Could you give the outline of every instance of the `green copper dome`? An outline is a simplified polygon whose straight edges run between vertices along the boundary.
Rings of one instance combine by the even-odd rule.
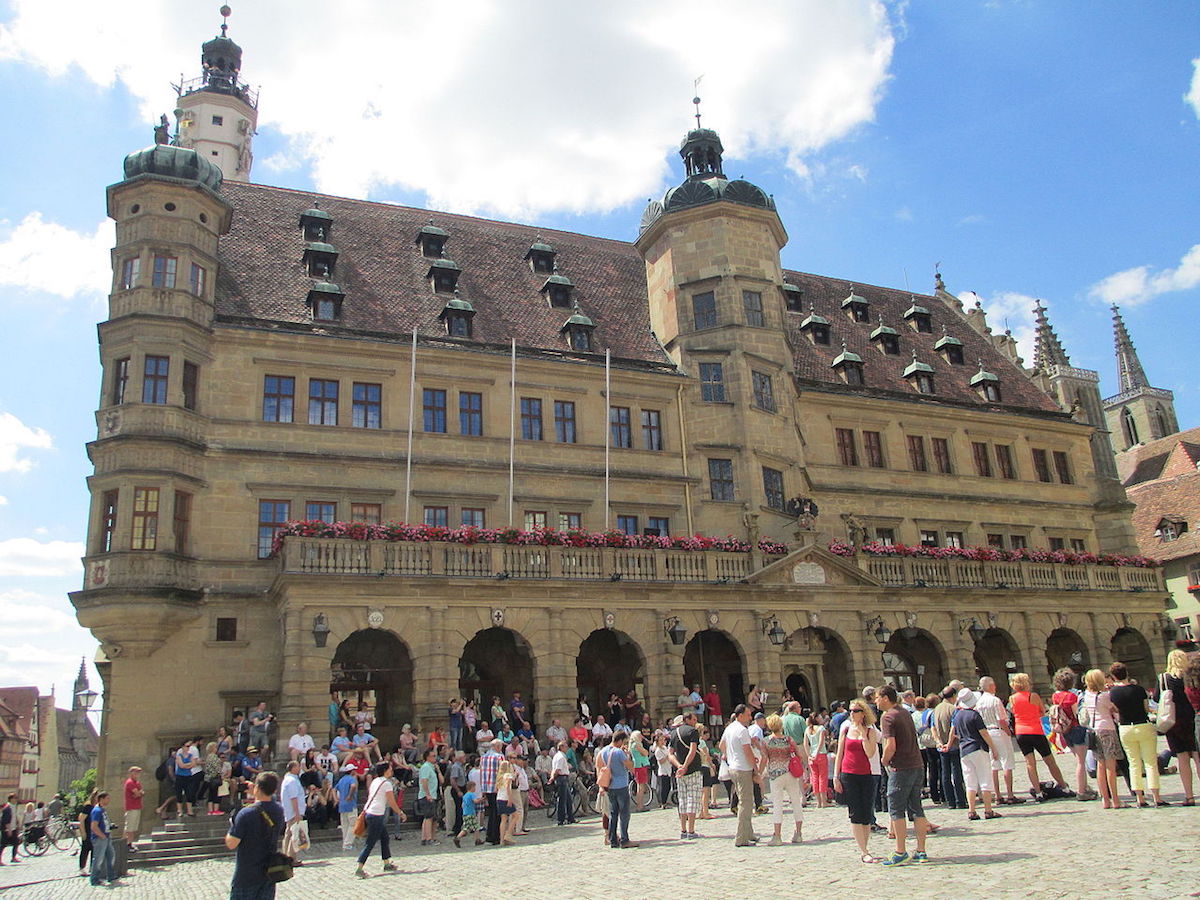
[[[142,175],[155,175],[196,182],[214,191],[219,191],[223,178],[220,168],[198,154],[192,149],[162,144],[146,148],[126,156],[123,164],[126,181]]]

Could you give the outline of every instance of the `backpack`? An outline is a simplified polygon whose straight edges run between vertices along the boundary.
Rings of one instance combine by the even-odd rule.
[[[1049,710],[1048,717],[1051,733],[1062,736],[1064,736],[1072,729],[1071,719],[1066,710],[1059,704],[1053,704]]]
[[[162,781],[168,779],[168,762],[170,758],[169,756],[168,758],[164,759],[154,771],[155,780]]]

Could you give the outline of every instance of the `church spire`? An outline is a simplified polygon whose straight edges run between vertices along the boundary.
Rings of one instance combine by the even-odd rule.
[[[1036,324],[1034,356],[1034,367],[1044,371],[1050,366],[1070,366],[1070,360],[1061,342],[1049,321],[1046,312],[1046,308],[1040,299],[1035,301],[1034,307]]]
[[[1119,307],[1115,303],[1112,307],[1115,346],[1118,366],[1119,388],[1120,393],[1150,386],[1138,356],[1119,311]]]

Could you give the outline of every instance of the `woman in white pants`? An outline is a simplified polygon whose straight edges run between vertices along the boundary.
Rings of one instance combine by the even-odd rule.
[[[769,735],[764,741],[766,752],[766,770],[770,791],[774,829],[770,846],[782,845],[781,835],[783,819],[783,806],[785,795],[790,797],[794,822],[794,830],[790,843],[800,843],[802,839],[803,813],[803,781],[789,771],[789,761],[794,756],[799,757],[803,764],[805,750],[783,734],[782,717],[773,714],[766,719]]]

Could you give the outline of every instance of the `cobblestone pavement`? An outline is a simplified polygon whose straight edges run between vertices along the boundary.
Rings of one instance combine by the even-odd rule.
[[[492,891],[486,885],[505,884],[523,900],[611,897],[613,892],[634,899],[677,889],[710,890],[718,897],[831,897],[831,890],[889,898],[922,896],[1008,898],[1136,897],[1157,900],[1200,896],[1195,860],[1200,841],[1200,807],[1184,808],[1178,776],[1164,777],[1164,797],[1175,804],[1168,808],[1104,811],[1098,802],[1059,801],[1002,808],[1003,819],[967,823],[964,812],[929,808],[930,819],[943,829],[928,842],[932,863],[893,869],[859,863],[844,808],[807,809],[803,844],[768,847],[772,816],[756,816],[754,825],[764,842],[752,848],[733,847],[734,819],[725,808],[716,809],[717,819],[699,823],[703,838],[687,845],[678,840],[678,818],[668,810],[633,815],[630,836],[641,844],[637,849],[616,851],[603,847],[597,818],[558,829],[539,810],[530,818],[535,830],[515,847],[455,849],[447,838],[438,847],[422,848],[412,831],[393,850],[401,872],[383,875],[377,851],[367,868],[373,877],[363,884],[353,877],[354,861],[337,843],[323,844],[277,893],[280,900],[400,895],[471,899]],[[100,894],[140,900],[206,900],[227,897],[232,859],[208,860],[154,870],[135,870],[114,889],[94,888],[75,874],[74,859],[52,850],[44,857],[0,868],[0,900],[73,900]],[[881,855],[891,847],[885,836],[874,836],[871,850]]]

